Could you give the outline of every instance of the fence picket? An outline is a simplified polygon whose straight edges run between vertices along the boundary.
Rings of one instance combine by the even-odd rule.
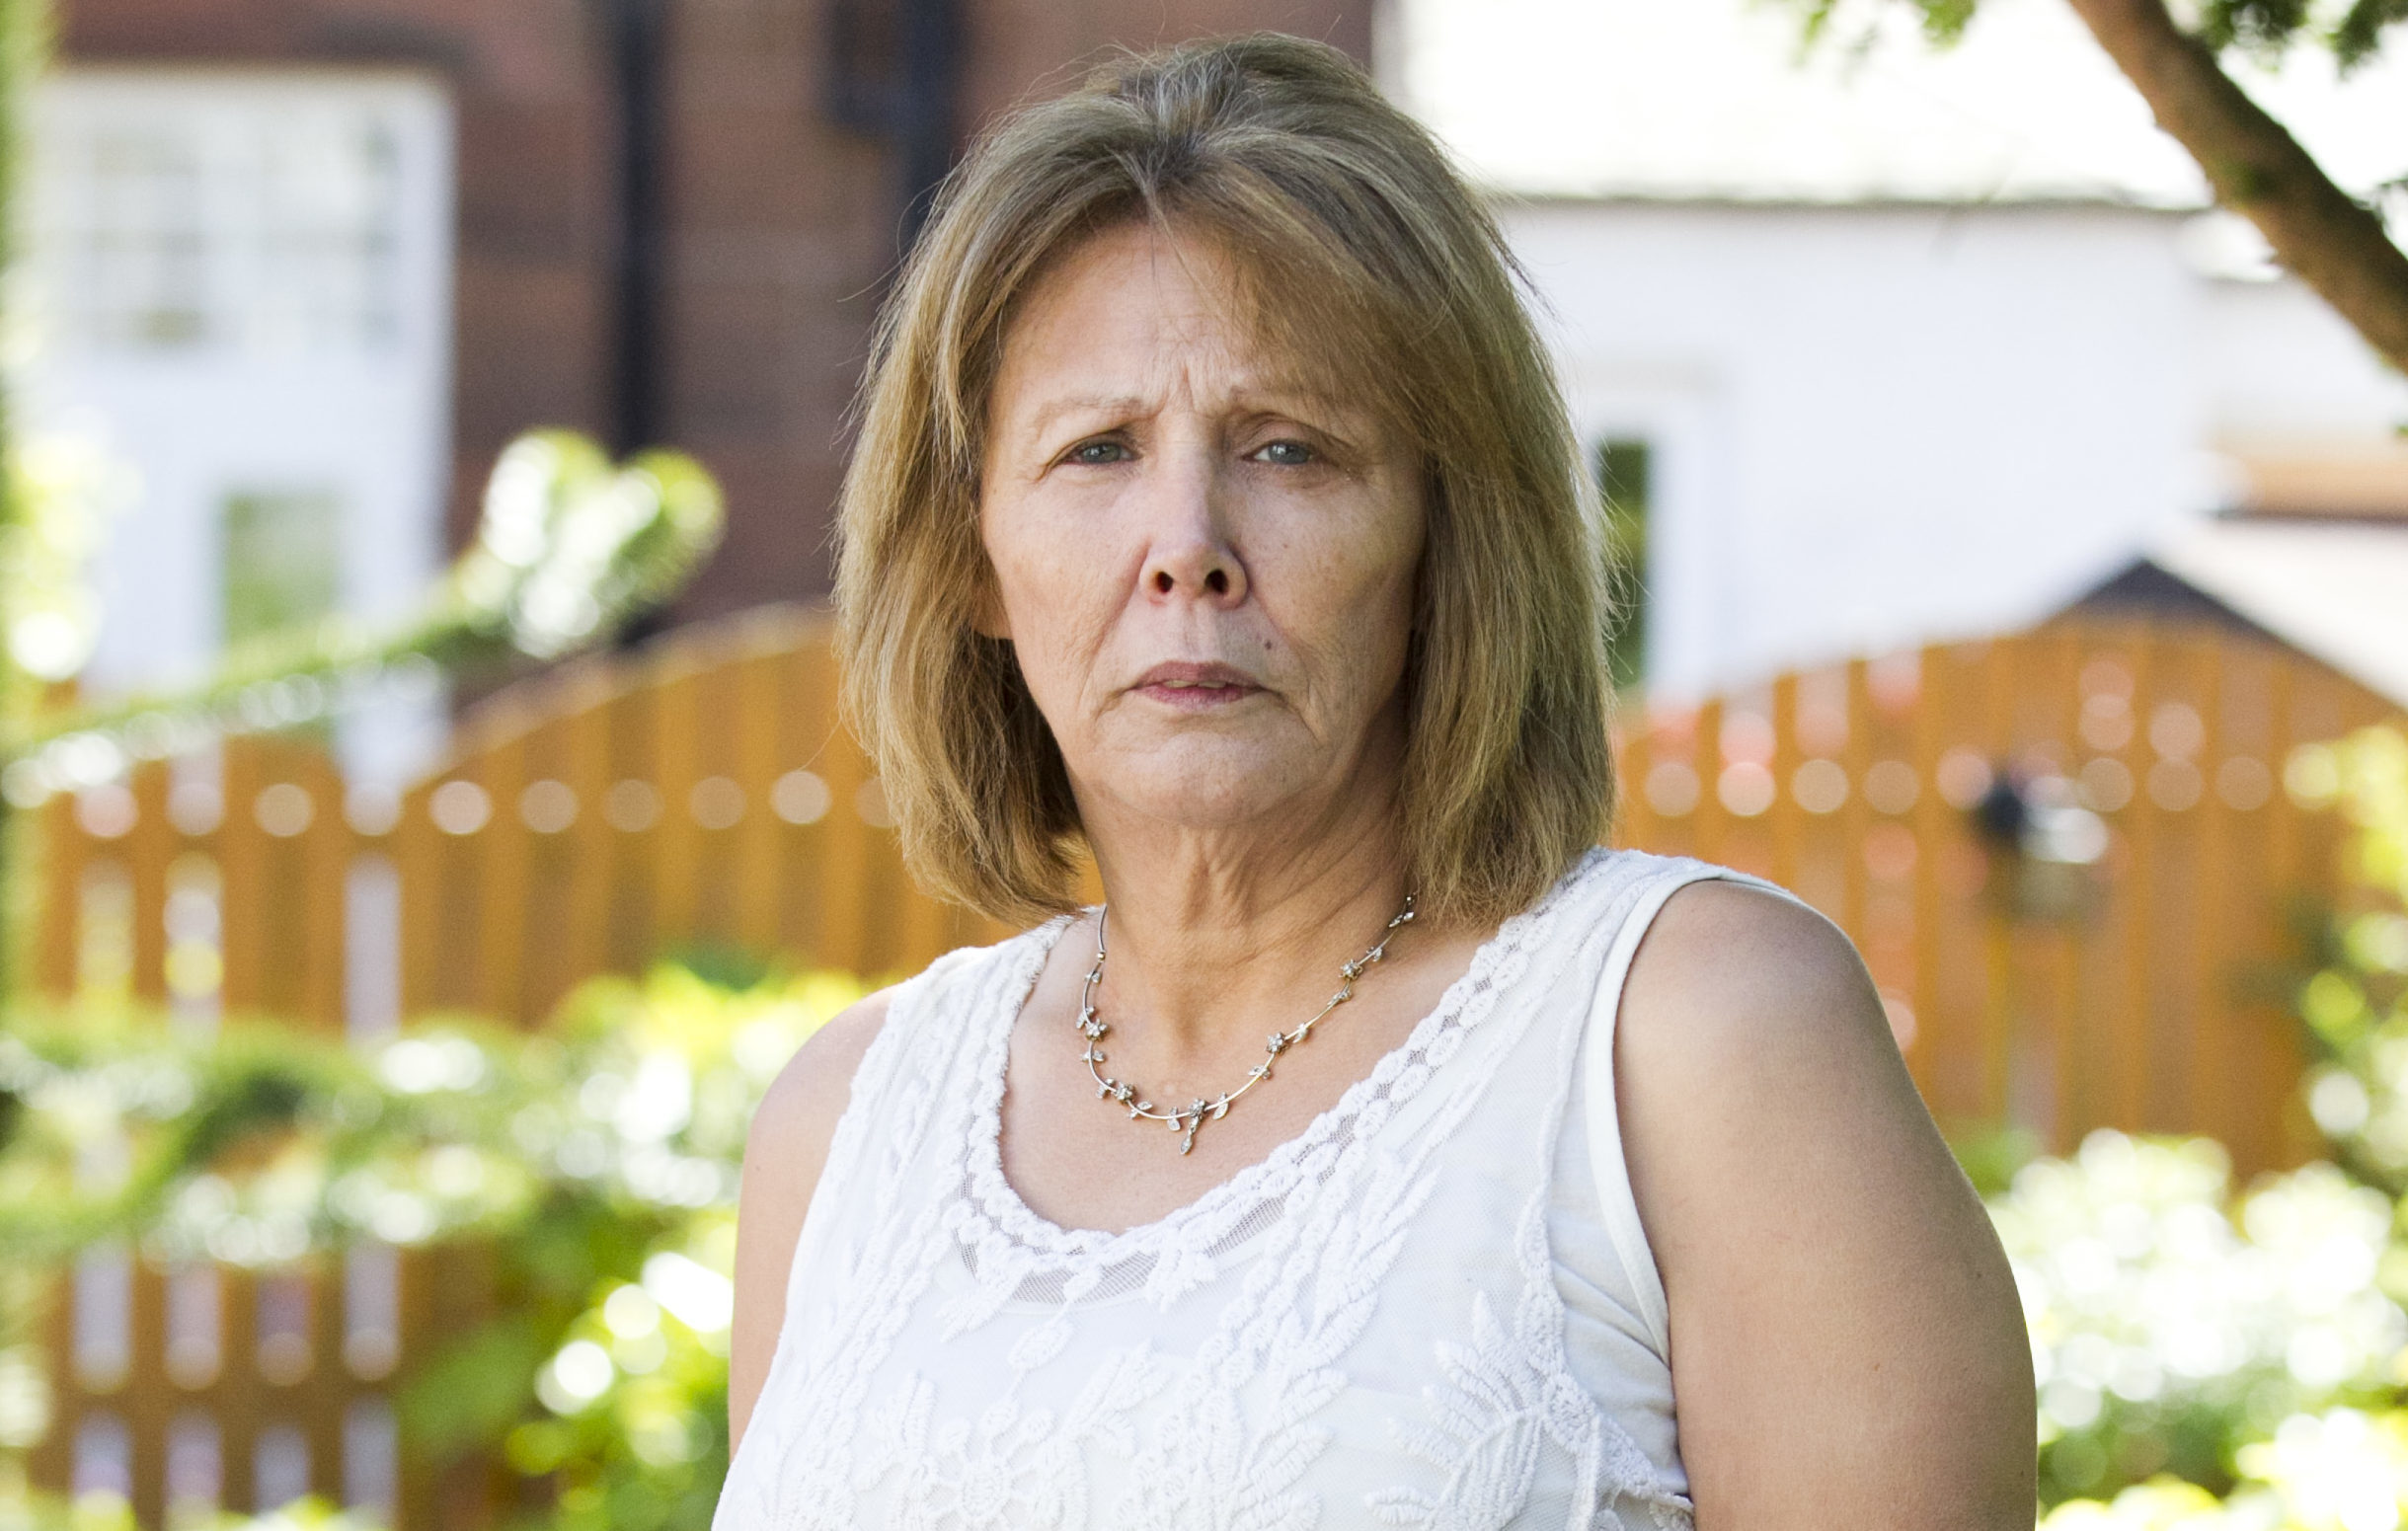
[[[478,964],[472,1009],[483,1015],[513,1016],[524,1014],[528,1000],[526,973],[528,957],[551,934],[542,927],[542,906],[531,899],[534,857],[539,854],[538,837],[526,828],[522,798],[534,775],[527,766],[530,740],[526,731],[517,731],[493,743],[465,776],[487,794],[486,822],[480,831],[459,838],[473,841],[475,870],[470,896],[476,911]]]
[[[740,816],[734,830],[727,880],[734,901],[726,927],[731,943],[753,952],[773,952],[781,948],[781,824],[773,806],[774,786],[788,764],[781,737],[783,703],[788,668],[774,629],[757,634],[738,661],[733,696],[736,735],[731,774],[740,794]]]
[[[565,828],[555,834],[544,897],[557,916],[546,928],[559,961],[544,970],[541,982],[529,997],[546,1013],[581,975],[608,971],[614,833],[606,813],[607,795],[615,780],[609,675],[597,668],[579,674],[561,687],[548,770],[570,795],[565,801],[573,814]]]
[[[182,846],[168,815],[169,772],[153,763],[136,772],[130,784],[134,805],[134,823],[123,839],[124,858],[132,883],[133,898],[131,994],[139,1002],[155,1005],[166,1000],[165,959],[168,933],[164,916],[169,867]]]
[[[709,771],[705,763],[715,743],[716,709],[708,705],[711,673],[692,661],[662,667],[667,672],[653,682],[654,779],[661,800],[651,858],[654,875],[654,913],[658,938],[666,944],[692,940],[698,924],[704,832],[691,811],[694,789]]]

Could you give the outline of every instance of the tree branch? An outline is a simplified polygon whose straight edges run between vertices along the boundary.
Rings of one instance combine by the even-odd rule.
[[[2205,172],[2219,202],[2246,217],[2262,232],[2280,262],[2302,279],[2397,369],[2408,373],[2408,257],[2389,237],[2378,215],[2341,191],[2282,124],[2255,104],[2221,68],[2211,49],[2176,27],[2163,0],[2067,0],[2149,106],[2159,126],[2188,150]]]

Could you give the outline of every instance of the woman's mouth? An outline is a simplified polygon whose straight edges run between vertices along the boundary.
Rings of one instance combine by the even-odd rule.
[[[1232,666],[1214,663],[1172,662],[1156,665],[1140,677],[1133,690],[1162,705],[1181,711],[1200,712],[1236,703],[1264,689]]]

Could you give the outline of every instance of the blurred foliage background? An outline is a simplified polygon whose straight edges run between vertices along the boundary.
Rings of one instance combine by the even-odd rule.
[[[836,973],[772,974],[735,985],[669,962],[639,981],[609,977],[580,987],[547,1033],[529,1037],[436,1017],[371,1053],[265,1024],[194,1041],[137,1015],[75,1013],[20,1018],[0,1042],[0,1451],[23,1454],[47,1423],[38,1334],[45,1274],[79,1249],[121,1242],[158,1261],[202,1258],[259,1269],[306,1267],[357,1239],[473,1253],[494,1289],[489,1318],[419,1362],[399,1407],[409,1449],[432,1465],[487,1456],[523,1481],[524,1525],[564,1528],[706,1527],[727,1462],[726,1387],[737,1179],[745,1129],[762,1090],[808,1033],[862,993],[858,980]],[[44,1502],[25,1489],[21,1466],[0,1492],[0,1526],[112,1525],[124,1516],[121,1501]],[[115,1188],[94,1194],[76,1171],[98,1147],[127,1156],[132,1169]]]
[[[483,1455],[505,1466],[526,1528],[705,1528],[727,1461],[725,1395],[736,1191],[745,1126],[764,1087],[809,1033],[864,991],[841,972],[753,973],[699,959],[583,985],[542,1033],[501,1033],[469,1018],[429,1018],[370,1052],[261,1024],[194,1040],[141,1015],[69,1011],[20,1014],[0,1040],[0,1450],[21,1452],[40,1434],[45,1392],[34,1337],[42,1273],[80,1249],[119,1240],[162,1262],[199,1257],[261,1268],[303,1266],[365,1237],[413,1249],[473,1251],[497,1283],[492,1317],[427,1356],[406,1384],[401,1415],[409,1449],[435,1464]],[[1963,1145],[2017,1270],[2040,1387],[2041,1525],[2052,1527],[2370,1531],[2408,1515],[2408,735],[2377,728],[2291,759],[2292,783],[2347,818],[2350,892],[2297,987],[2301,1029],[2322,1054],[2304,1087],[2330,1158],[2236,1187],[2217,1144],[2095,1133],[2067,1158],[2037,1157],[2006,1133]],[[121,1503],[39,1501],[18,1478],[0,1525],[102,1527],[122,1519]],[[114,1144],[131,1170],[108,1192],[88,1190],[75,1169],[100,1144]],[[306,1504],[274,1523],[309,1524]]]

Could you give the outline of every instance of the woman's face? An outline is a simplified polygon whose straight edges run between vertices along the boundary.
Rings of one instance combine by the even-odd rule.
[[[1388,789],[1402,744],[1402,681],[1424,527],[1418,460],[1357,404],[1307,391],[1248,335],[1216,248],[1136,224],[1104,231],[1066,255],[1028,295],[1008,333],[989,407],[979,516],[1001,605],[981,626],[1013,643],[1024,677],[1060,746],[1084,812],[1113,806],[1197,830],[1229,827],[1341,805],[1352,792]]]

